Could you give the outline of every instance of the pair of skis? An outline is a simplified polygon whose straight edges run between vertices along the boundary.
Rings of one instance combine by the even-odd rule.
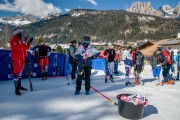
[[[30,90],[33,91],[33,88],[31,76],[30,66],[30,62],[28,58],[26,58],[25,63],[27,71],[27,73],[29,80],[30,86]],[[12,62],[10,62],[11,70],[12,78],[14,78],[14,74]],[[22,73],[23,68],[21,71]],[[24,66],[23,67],[24,69]]]

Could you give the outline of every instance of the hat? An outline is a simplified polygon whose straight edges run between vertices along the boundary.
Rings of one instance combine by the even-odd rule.
[[[72,40],[70,43],[72,44],[77,43],[75,40]]]
[[[38,38],[37,41],[39,43],[43,42],[43,39],[42,38]]]
[[[22,32],[23,31],[19,28],[15,28],[13,31],[14,36],[15,35]]]
[[[129,46],[128,45],[127,50],[132,49],[132,48],[133,47]]]

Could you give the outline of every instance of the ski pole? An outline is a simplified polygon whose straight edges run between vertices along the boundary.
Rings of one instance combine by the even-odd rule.
[[[91,88],[102,96],[107,99],[107,100],[115,105],[119,105],[111,99],[106,96],[93,87],[91,86],[90,85]]]

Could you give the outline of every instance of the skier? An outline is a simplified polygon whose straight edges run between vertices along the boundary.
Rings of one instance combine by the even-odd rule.
[[[81,88],[82,80],[84,77],[85,75],[85,90],[86,90],[85,94],[88,95],[89,95],[90,87],[90,80],[92,65],[92,59],[94,59],[99,56],[100,52],[94,48],[92,46],[91,48],[90,41],[90,37],[86,36],[85,38],[84,36],[84,41],[82,45],[78,47],[78,49],[76,51],[75,56],[78,60],[78,74],[76,82],[76,86],[75,95],[81,94],[80,93]]]
[[[134,77],[136,77],[136,73],[135,69],[136,65],[135,67],[136,59],[136,50],[134,48],[132,51],[133,64],[134,69],[133,73]]]
[[[175,74],[175,69],[174,64],[175,62],[174,51],[170,51],[172,52],[170,53],[171,55],[171,57],[172,63],[170,67],[171,75],[172,77],[174,72]]]
[[[126,72],[125,77],[126,83],[125,84],[126,86],[132,83],[129,82],[129,78],[131,71],[132,66],[133,68],[133,59],[131,51],[132,53],[132,48],[133,47],[129,46],[128,45],[127,50],[125,50],[123,54],[122,59],[125,65],[125,70]]]
[[[76,46],[77,42],[74,40],[70,42],[72,43],[71,44],[69,48],[70,62],[72,66],[72,70],[71,77],[72,82],[74,82],[76,78],[75,73],[77,69],[78,60],[77,59],[75,56]]]
[[[11,57],[13,68],[13,73],[15,89],[15,94],[17,95],[21,95],[20,91],[18,90],[23,90],[27,91],[27,89],[21,86],[21,75],[24,68],[25,63],[27,55],[27,51],[30,47],[30,45],[32,41],[33,40],[27,40],[28,38],[26,37],[23,41],[22,38],[22,30],[19,28],[15,28],[13,32],[13,36],[10,41],[11,51]]]
[[[117,51],[115,56],[114,67],[114,71],[115,75],[118,75],[119,73],[118,68],[118,64],[120,61],[120,51]]]
[[[176,80],[179,80],[180,68],[180,51],[178,51],[178,53],[176,57],[177,65],[177,76]]]
[[[135,83],[137,86],[139,82],[141,85],[145,85],[144,84],[141,79],[140,75],[142,71],[144,68],[144,56],[140,51],[138,47],[136,50],[136,55],[135,53],[136,58],[135,56],[136,60],[135,58],[134,71],[136,72],[135,76],[136,74],[135,79]]]
[[[113,75],[112,76],[114,67],[115,55],[116,55],[115,50],[114,50],[112,45],[110,41],[108,44],[108,50],[107,48],[104,52],[104,56],[106,57],[106,62],[107,60],[106,65],[107,63],[107,68],[105,68],[109,70],[110,77],[109,80],[112,82],[114,82]],[[106,76],[105,83],[107,83],[107,75]],[[107,74],[109,73],[105,73]]]
[[[163,84],[174,84],[174,81],[172,77],[169,73],[170,69],[172,65],[172,61],[170,52],[169,51],[165,49],[161,49],[162,54],[165,56],[166,60],[166,67],[163,68],[163,74],[164,80]]]
[[[35,58],[40,65],[41,72],[41,76],[42,80],[48,79],[47,78],[48,72],[49,58],[51,51],[51,47],[48,46],[43,43],[43,39],[42,38],[38,38],[37,40],[38,44],[31,49],[33,51],[32,54],[33,56],[34,54]]]
[[[158,50],[156,50],[150,58],[150,64],[152,67],[153,75],[157,81],[155,85],[157,86],[158,85],[162,85],[162,82],[160,82],[160,74],[161,70],[160,59],[160,55],[159,57],[160,51]]]

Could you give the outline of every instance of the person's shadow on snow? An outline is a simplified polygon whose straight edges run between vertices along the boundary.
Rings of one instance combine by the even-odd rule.
[[[157,108],[153,105],[148,105],[148,106],[144,108],[144,116],[142,117],[147,117],[153,114],[157,114],[158,112]]]
[[[142,81],[143,83],[156,81],[156,79],[152,78],[148,79],[142,79]]]

